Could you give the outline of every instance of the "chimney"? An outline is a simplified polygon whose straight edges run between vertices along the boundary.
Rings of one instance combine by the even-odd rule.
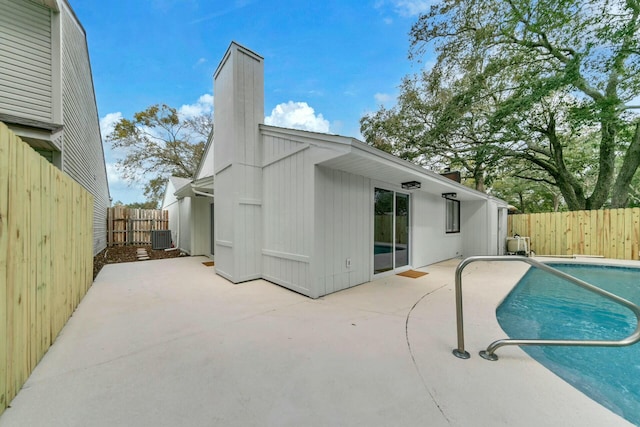
[[[442,173],[440,175],[457,182],[460,183],[461,181],[461,173],[458,171],[450,171],[450,168],[445,168],[445,171]]]
[[[216,272],[234,283],[260,278],[262,273],[262,165],[259,126],[264,120],[264,66],[262,57],[232,41],[214,74],[214,196],[215,250]]]

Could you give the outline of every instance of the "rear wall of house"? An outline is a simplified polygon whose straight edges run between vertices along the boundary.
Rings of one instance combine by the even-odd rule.
[[[411,258],[413,267],[417,268],[459,256],[462,252],[462,243],[464,232],[447,234],[445,230],[446,214],[446,202],[441,196],[422,192],[414,192],[411,199],[413,203],[413,218],[412,222],[413,226],[412,241],[413,254]]]
[[[311,148],[302,143],[279,137],[263,135],[263,155],[265,165],[263,169],[263,226],[262,265],[263,278],[309,296],[318,296],[312,287],[310,263],[312,252],[312,236],[314,212],[313,203],[313,165],[310,158]]]
[[[372,268],[372,194],[371,181],[367,178],[341,171],[316,166],[315,180],[315,209],[317,214],[315,222],[315,245],[313,272],[316,291],[321,295],[334,292],[370,281]]]
[[[461,211],[461,226],[464,231],[464,242],[463,253],[465,257],[479,255],[501,255],[501,244],[506,236],[506,230],[505,217],[501,217],[502,224],[499,224],[498,209],[498,204],[490,199],[489,201],[464,202]]]
[[[163,201],[161,208],[168,211],[169,221],[168,227],[171,232],[171,238],[174,245],[178,246],[177,236],[179,223],[178,222],[179,201],[174,194],[176,190],[170,180],[168,180]]]
[[[192,221],[191,218],[191,206],[192,198],[186,197],[179,201],[178,228],[178,233],[179,249],[188,253],[191,254],[191,234],[190,229]]]
[[[192,248],[191,255],[203,255],[207,256],[211,253],[210,242],[210,210],[211,198],[205,196],[203,197],[196,197],[192,198],[192,206],[193,218],[191,222],[191,233],[192,237],[191,246]]]

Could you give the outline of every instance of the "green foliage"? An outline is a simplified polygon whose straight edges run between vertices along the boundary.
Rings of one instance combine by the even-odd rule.
[[[536,182],[519,178],[507,177],[496,181],[491,190],[491,194],[506,201],[511,205],[516,207],[520,213],[555,212],[565,210],[566,206],[558,189],[555,187],[543,182]]]
[[[638,191],[634,177],[640,163],[640,123],[629,102],[640,95],[640,0],[444,0],[419,18],[412,28],[410,57],[418,60],[428,51],[436,51],[437,59],[434,66],[420,75],[407,78],[403,83],[397,106],[389,110],[383,109],[361,120],[362,132],[368,142],[414,161],[459,164],[469,177],[491,186],[497,177],[510,176],[557,188],[570,209],[596,209],[606,205],[623,208]]]
[[[213,119],[208,116],[199,116],[187,119],[180,117],[176,109],[163,104],[150,106],[146,110],[135,113],[132,119],[123,118],[116,124],[112,133],[107,136],[107,141],[111,142],[113,149],[124,154],[117,164],[118,170],[124,179],[130,182],[143,182],[148,203],[156,207],[161,200],[167,177],[170,176],[192,178],[203,155],[208,136],[213,130]]]
[[[113,206],[121,206],[134,209],[158,209],[158,202],[154,201],[139,202],[135,202],[126,204],[120,201],[113,202]]]

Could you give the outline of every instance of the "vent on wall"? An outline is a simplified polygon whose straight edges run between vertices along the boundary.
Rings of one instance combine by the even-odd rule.
[[[157,250],[162,249],[166,249],[171,247],[171,234],[170,230],[151,230],[152,249]]]

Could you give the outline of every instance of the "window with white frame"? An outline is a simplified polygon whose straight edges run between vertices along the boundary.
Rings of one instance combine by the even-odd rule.
[[[446,198],[446,233],[460,233],[460,201]]]

